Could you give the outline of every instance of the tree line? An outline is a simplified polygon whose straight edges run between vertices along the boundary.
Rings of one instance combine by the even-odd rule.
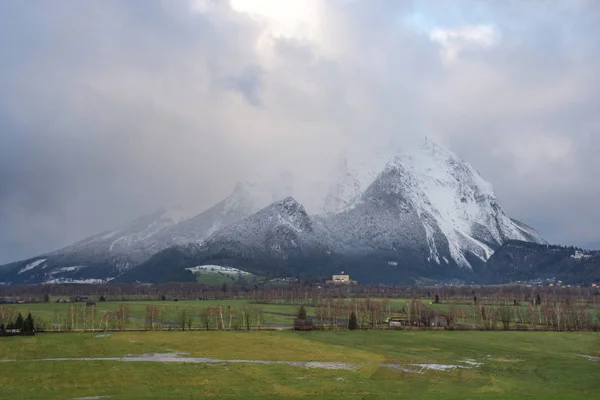
[[[317,303],[320,298],[330,297],[337,298],[395,298],[399,299],[414,298],[431,298],[436,294],[445,299],[452,298],[455,302],[468,303],[476,296],[481,303],[518,300],[520,302],[532,301],[538,295],[548,301],[569,299],[590,304],[600,303],[600,287],[527,287],[523,285],[480,286],[476,285],[431,287],[366,285],[338,286],[319,284],[290,283],[285,285],[269,285],[267,281],[257,284],[237,285],[233,284],[209,285],[194,283],[174,283],[154,285],[148,284],[126,284],[114,283],[103,285],[32,285],[0,286],[0,303],[4,296],[20,296],[28,301],[37,302],[47,301],[51,297],[72,297],[80,295],[92,296],[96,298],[103,296],[108,301],[158,301],[164,298],[168,300],[176,298],[180,300],[212,300],[219,301],[244,299],[258,303],[263,302],[273,302],[297,305],[304,303]]]
[[[17,314],[13,311],[9,309],[1,309],[0,310],[0,336],[15,335],[29,335],[44,329],[35,323],[31,313],[29,313],[25,319],[20,312]]]

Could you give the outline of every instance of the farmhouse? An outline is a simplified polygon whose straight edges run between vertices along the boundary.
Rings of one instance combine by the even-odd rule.
[[[391,329],[397,329],[405,327],[410,325],[410,320],[407,318],[388,318],[387,321]]]
[[[335,284],[333,285],[341,284],[348,285],[353,284],[357,284],[357,281],[355,281],[351,280],[349,275],[344,273],[344,271],[343,270],[340,274],[334,275],[333,275],[331,280],[327,280],[326,283],[329,284]]]
[[[415,316],[413,318],[403,317],[396,317],[388,318],[386,321],[391,329],[401,329],[406,327],[421,328],[440,328],[450,326],[451,319],[447,315],[425,313],[419,317]]]

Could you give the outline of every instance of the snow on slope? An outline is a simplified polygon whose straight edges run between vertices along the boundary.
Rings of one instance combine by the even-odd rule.
[[[354,208],[364,200],[360,196],[373,181],[372,177],[384,171],[403,171],[392,184],[399,186],[395,195],[405,197],[416,211],[426,233],[431,259],[440,264],[439,230],[447,240],[450,254],[457,264],[464,267],[472,267],[466,256],[469,252],[485,262],[492,255],[495,249],[508,239],[512,239],[544,243],[543,239],[532,229],[507,217],[498,202],[492,186],[468,163],[460,159],[453,153],[430,140],[426,139],[413,149],[397,152],[396,156],[385,161],[386,156],[381,154],[366,161],[355,161],[352,165],[345,159],[340,164],[340,179],[332,186],[325,202],[324,211],[330,213],[338,213]]]
[[[216,274],[220,273],[226,275],[230,275],[234,276],[241,275],[252,275],[245,271],[232,267],[221,266],[215,265],[202,265],[197,267],[185,268],[193,273],[209,273]]]
[[[58,279],[53,279],[43,282],[43,284],[104,284],[114,280],[114,278],[100,279],[81,279],[61,278],[56,278]]]
[[[27,265],[21,269],[20,269],[18,273],[19,275],[23,273],[31,270],[35,268],[44,263],[47,259],[39,259]]]
[[[195,205],[165,207],[152,214],[139,218],[127,226],[90,237],[60,250],[44,255],[44,259],[28,264],[21,268],[20,274],[30,271],[47,261],[44,268],[48,267],[45,280],[54,282],[59,274],[78,272],[72,269],[74,265],[86,266],[92,264],[103,264],[115,269],[115,273],[121,273],[144,261],[154,254],[171,246],[202,242],[217,231],[254,213],[274,201],[285,197],[287,191],[291,189],[292,177],[287,173],[283,173],[276,179],[270,180],[254,173],[237,183],[230,195],[220,202],[205,210],[199,210]],[[104,270],[98,278],[106,276]]]
[[[468,255],[473,255],[483,261],[488,259],[496,248],[508,239],[514,239],[544,243],[543,239],[531,228],[506,216],[499,204],[492,187],[470,164],[459,159],[456,155],[431,141],[426,140],[413,149],[397,151],[389,145],[372,154],[341,158],[338,164],[338,177],[326,193],[321,189],[304,191],[325,199],[318,212],[330,216],[334,216],[357,207],[372,184],[385,172],[389,172],[384,195],[397,199],[386,205],[387,209],[377,209],[365,204],[345,222],[337,224],[338,231],[333,236],[342,237],[346,228],[355,230],[353,238],[359,238],[362,246],[377,243],[386,246],[391,243],[418,244],[418,249],[428,248],[428,260],[440,264],[450,264],[446,257],[450,257],[460,266],[471,267]],[[56,279],[60,273],[69,273],[69,278],[79,279],[78,271],[67,270],[73,266],[102,265],[107,264],[116,271],[107,270],[83,277],[103,279],[107,276],[115,276],[144,261],[154,254],[170,246],[205,242],[208,238],[228,236],[234,237],[248,249],[253,246],[270,246],[278,254],[283,254],[280,248],[282,244],[275,238],[284,228],[293,233],[284,244],[292,248],[311,241],[311,221],[303,207],[291,199],[281,200],[294,194],[294,177],[288,173],[281,174],[272,179],[255,173],[238,183],[228,197],[203,212],[191,207],[168,207],[141,218],[126,227],[97,235],[50,254],[44,255],[44,259],[19,265],[23,281],[45,262],[43,269],[48,279]],[[263,220],[248,219],[249,227],[236,226],[236,232],[230,231],[228,227],[251,216],[268,205],[278,201],[277,205],[262,214]],[[410,203],[405,213],[389,218],[390,212]],[[260,226],[268,220],[268,229]],[[270,242],[264,243],[265,235]]]
[[[428,201],[423,207],[428,208],[443,232],[449,240],[454,257],[460,250],[456,244],[464,244],[465,238],[472,245],[478,246],[482,250],[473,252],[485,261],[492,255],[494,250],[490,245],[498,246],[508,239],[528,241],[529,239],[523,232],[504,212],[499,204],[491,184],[485,180],[469,163],[462,160],[450,151],[429,140],[424,140],[415,151],[399,156],[400,161],[416,178]]]
[[[338,160],[336,168],[334,181],[330,186],[326,194],[322,208],[320,212],[324,214],[336,213],[341,211],[356,202],[368,187],[384,169],[386,165],[393,157],[394,152],[381,150],[367,156],[353,156],[344,155]]]
[[[235,254],[249,256],[267,251],[273,257],[286,259],[291,253],[300,252],[315,245],[312,222],[303,206],[290,196],[282,200],[274,202],[256,213],[217,232],[203,244],[209,248],[215,246]]]

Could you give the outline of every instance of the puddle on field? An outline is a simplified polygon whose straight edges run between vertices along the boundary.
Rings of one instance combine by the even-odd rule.
[[[128,355],[123,357],[110,357],[100,358],[96,357],[82,358],[51,358],[36,361],[110,361],[133,362],[149,362],[172,363],[212,364],[250,364],[273,365],[287,365],[298,367],[339,370],[354,370],[360,366],[357,365],[339,362],[304,362],[282,361],[256,360],[233,359],[225,360],[202,357],[182,357],[185,353],[154,353],[150,354],[144,354],[136,356],[132,355]]]
[[[75,400],[97,400],[104,399],[112,397],[113,396],[91,396],[87,397],[83,397],[74,399]]]
[[[587,355],[578,354],[578,356],[585,358],[591,361],[600,361],[600,357],[593,356]]]
[[[96,335],[95,338],[105,338],[110,337],[113,335],[111,334],[98,334],[100,335]]]
[[[413,373],[420,374],[424,373],[424,372],[417,370],[406,368],[406,367],[399,364],[381,364],[381,367],[387,368],[407,373]]]
[[[447,371],[457,369],[468,369],[470,368],[458,365],[433,364],[410,364],[410,366],[415,367],[421,368],[422,369],[418,372],[424,372],[425,370],[442,371]]]
[[[106,361],[139,362],[179,363],[202,364],[214,365],[219,364],[248,364],[271,365],[285,365],[304,368],[315,369],[338,370],[355,371],[366,365],[377,365],[378,367],[387,368],[408,373],[423,374],[428,371],[441,371],[443,372],[458,369],[469,369],[483,365],[473,360],[457,361],[460,363],[466,363],[468,366],[460,365],[432,364],[412,364],[408,365],[394,364],[356,364],[340,362],[319,362],[313,361],[307,362],[234,359],[227,360],[202,357],[184,357],[189,353],[149,353],[151,354],[133,355],[128,355],[121,357],[106,357],[102,358],[98,357],[76,358],[51,358],[39,360],[26,360],[29,361],[50,361],[54,362],[65,361]],[[10,362],[15,360],[0,360],[0,362]]]
[[[468,360],[462,360],[456,361],[459,363],[466,364],[470,366],[477,367],[479,367],[483,365],[483,363],[479,362],[476,361],[471,359],[466,359]]]

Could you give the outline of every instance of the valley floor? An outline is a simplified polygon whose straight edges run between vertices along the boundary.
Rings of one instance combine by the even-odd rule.
[[[30,337],[0,337],[0,397],[15,399],[72,399],[101,396],[111,399],[219,398],[228,399],[300,398],[371,399],[409,398],[414,399],[553,399],[588,399],[600,397],[600,334],[594,333],[402,331],[274,332],[148,332],[41,334]]]

